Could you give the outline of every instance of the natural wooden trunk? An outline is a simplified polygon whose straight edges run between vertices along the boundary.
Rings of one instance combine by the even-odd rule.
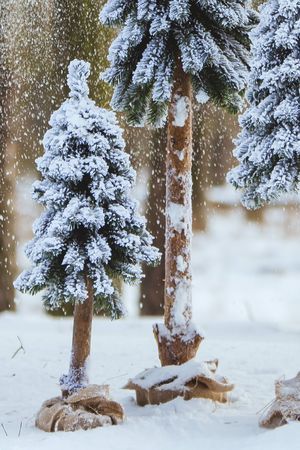
[[[163,315],[164,291],[165,267],[165,217],[164,213],[165,207],[165,194],[166,186],[165,165],[166,143],[166,128],[159,130],[153,130],[151,137],[151,147],[150,166],[151,172],[149,184],[149,192],[146,211],[147,227],[155,239],[155,246],[158,247],[162,254],[161,262],[157,267],[145,266],[144,271],[145,276],[141,285],[141,295],[140,300],[141,308],[140,312],[142,316],[159,315]]]
[[[178,59],[175,75],[174,86],[168,114],[168,137],[166,163],[166,231],[165,284],[164,317],[165,327],[155,326],[154,333],[158,344],[160,358],[162,365],[174,364],[179,365],[194,357],[202,338],[194,331],[191,325],[192,312],[191,271],[192,206],[192,87],[190,77],[183,70],[180,60]]]
[[[15,200],[16,158],[15,160],[16,152],[15,145],[9,143],[10,139],[10,99],[11,91],[9,87],[9,83],[10,79],[8,71],[2,59],[2,55],[0,55],[0,151],[0,312],[6,310],[15,310],[13,282],[16,274],[16,243],[14,226],[15,222],[14,210]]]
[[[15,171],[14,167],[15,161],[15,147],[12,145],[5,145],[1,148],[0,163],[0,182],[1,186],[0,197],[0,312],[6,310],[15,310],[13,282],[16,274],[16,244],[14,228],[15,221],[14,206],[15,195],[14,194],[15,188],[14,184],[15,178]]]
[[[93,289],[91,280],[87,277],[86,281],[88,293],[87,300],[83,303],[76,303],[74,310],[73,334],[72,345],[72,349],[70,366],[68,378],[68,382],[70,390],[63,388],[63,395],[67,396],[73,392],[76,387],[82,387],[88,384],[87,361],[90,355],[91,343],[92,320],[93,316]]]

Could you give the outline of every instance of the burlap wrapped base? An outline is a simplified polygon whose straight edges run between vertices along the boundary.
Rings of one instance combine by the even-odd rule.
[[[182,397],[186,400],[193,398],[205,398],[224,403],[227,402],[227,393],[233,389],[234,385],[230,384],[227,379],[216,374],[218,364],[218,360],[203,363],[199,363],[192,360],[184,364],[177,366],[165,366],[157,368],[148,369],[138,375],[127,383],[125,389],[136,390],[136,399],[138,405],[143,406],[150,404],[156,404],[165,403],[172,400],[177,397]]]
[[[108,425],[115,425],[121,423],[124,418],[124,412],[122,406],[116,402],[110,400],[109,395],[109,387],[106,385],[101,386],[95,385],[90,385],[77,391],[65,399],[61,397],[57,397],[44,402],[36,418],[36,426],[42,430],[47,432],[62,431],[68,431],[85,430]]]
[[[264,414],[260,421],[260,426],[268,428],[275,428],[286,424],[291,421],[300,421],[300,371],[296,376],[296,377],[289,380],[280,380],[275,383],[275,392],[276,398],[268,408]]]

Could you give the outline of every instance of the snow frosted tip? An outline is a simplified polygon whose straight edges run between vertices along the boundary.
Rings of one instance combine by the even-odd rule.
[[[78,98],[82,96],[88,96],[89,92],[88,82],[87,81],[90,74],[90,64],[85,61],[76,59],[70,62],[68,73],[68,85],[70,89],[70,97]]]

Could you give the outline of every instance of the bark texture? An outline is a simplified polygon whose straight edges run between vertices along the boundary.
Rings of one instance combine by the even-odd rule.
[[[167,142],[166,137],[166,129],[152,131],[152,137],[150,161],[151,172],[149,184],[149,192],[146,213],[148,229],[155,239],[155,244],[163,254],[160,263],[157,267],[144,266],[144,272],[145,276],[141,286],[141,296],[140,300],[142,316],[159,315],[163,315],[164,293],[165,267],[165,195],[166,185],[165,164],[166,146]]]
[[[91,345],[91,336],[93,312],[93,291],[92,284],[88,277],[87,277],[86,281],[88,293],[87,300],[83,303],[76,303],[74,310],[73,337],[72,342],[72,349],[70,367],[66,384],[63,378],[62,388],[63,394],[66,397],[78,388],[86,386],[88,383],[88,378],[86,364],[90,355]]]
[[[175,76],[174,86],[168,114],[168,135],[166,165],[166,236],[164,321],[166,327],[154,326],[154,332],[159,348],[159,354],[162,365],[182,364],[195,356],[202,338],[191,327],[192,309],[191,286],[191,248],[192,226],[192,96],[192,87],[190,78],[183,70],[178,58]]]
[[[15,146],[9,143],[9,130],[10,80],[9,73],[4,61],[2,61],[2,55],[0,55],[0,150],[0,312],[6,310],[15,310],[13,281],[16,273],[15,261],[16,259],[16,243],[14,231],[14,203],[15,181]]]
[[[13,282],[16,274],[16,268],[15,264],[16,258],[16,245],[14,229],[14,180],[15,146],[1,143],[0,156],[0,183],[1,187],[0,192],[0,312],[6,310],[15,310]]]

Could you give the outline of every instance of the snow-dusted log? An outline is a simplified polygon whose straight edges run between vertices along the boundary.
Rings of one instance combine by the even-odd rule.
[[[126,384],[125,389],[135,390],[138,405],[143,406],[150,404],[158,404],[167,402],[177,397],[182,397],[186,400],[193,398],[205,398],[224,403],[228,401],[228,392],[232,391],[234,386],[228,382],[226,378],[216,374],[218,364],[218,360],[201,363],[194,362],[193,360],[179,366],[174,366],[170,365],[165,367],[148,369],[137,375]]]

